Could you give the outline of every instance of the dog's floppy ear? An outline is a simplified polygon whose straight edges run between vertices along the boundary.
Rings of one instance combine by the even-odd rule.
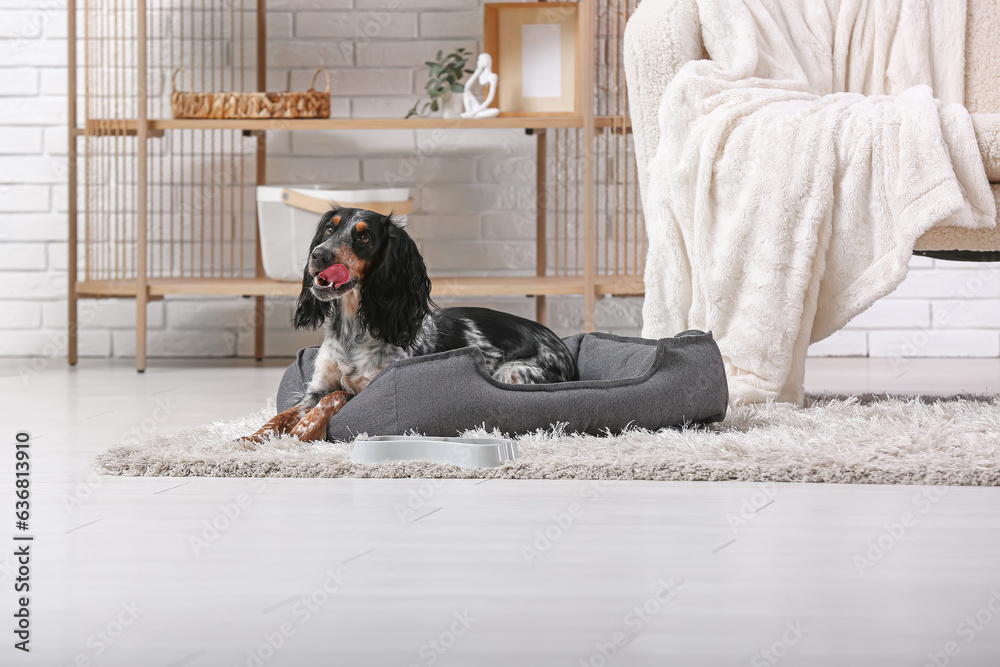
[[[312,293],[311,288],[314,279],[309,270],[310,259],[313,249],[324,240],[326,227],[338,209],[334,209],[326,213],[321,217],[315,234],[309,246],[309,250],[303,271],[303,278],[302,289],[299,295],[295,312],[293,318],[294,329],[315,329],[322,325],[329,314],[331,304],[319,300]]]
[[[385,219],[386,239],[385,255],[378,261],[362,284],[358,315],[361,322],[372,336],[396,346],[407,347],[412,344],[426,315],[430,313],[433,303],[430,298],[431,282],[427,274],[425,263],[414,242],[402,227],[388,215]]]

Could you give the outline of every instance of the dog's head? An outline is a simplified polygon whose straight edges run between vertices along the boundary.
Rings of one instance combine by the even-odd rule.
[[[302,289],[294,318],[295,328],[317,328],[329,316],[331,302],[355,290],[359,290],[358,318],[370,334],[391,344],[405,347],[411,344],[432,304],[430,297],[431,285],[424,262],[415,244],[397,220],[365,209],[340,208],[329,211],[322,216],[310,245],[309,257],[304,268]]]

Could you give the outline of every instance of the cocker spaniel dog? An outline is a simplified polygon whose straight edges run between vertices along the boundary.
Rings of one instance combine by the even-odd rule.
[[[324,439],[329,420],[352,397],[362,391],[388,365],[397,360],[472,346],[482,351],[490,374],[503,383],[550,383],[574,380],[579,376],[574,357],[560,339],[548,328],[529,320],[490,309],[466,307],[438,309],[431,300],[431,283],[417,246],[397,220],[368,210],[338,207],[322,216],[313,239],[294,318],[294,327],[314,329],[326,323],[325,336],[315,361],[315,370],[300,403],[274,417],[248,439],[258,441],[272,434],[290,433],[305,441]]]

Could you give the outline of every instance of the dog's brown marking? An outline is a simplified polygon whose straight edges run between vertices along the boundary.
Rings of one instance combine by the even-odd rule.
[[[368,228],[367,222],[363,221],[359,221],[355,226],[356,231],[359,233],[366,231]]]
[[[298,437],[301,441],[306,442],[325,439],[327,426],[330,420],[351,398],[353,394],[343,391],[337,391],[326,396],[300,420],[291,432],[293,436]]]
[[[301,415],[295,406],[275,416],[253,434],[249,436],[245,436],[239,439],[240,440],[259,443],[271,435],[278,434],[278,435],[290,432],[296,425],[300,421]]]
[[[348,247],[344,245],[335,255],[335,262],[343,265],[347,268],[350,275],[355,276],[363,281],[370,269],[370,265],[367,261],[362,260]]]
[[[304,415],[300,414],[298,407],[291,408],[275,416],[253,434],[238,439],[244,441],[259,443],[271,435],[289,433],[302,441],[307,442],[324,439],[329,421],[353,395],[344,391],[336,391],[326,396],[313,408]]]
[[[356,317],[357,312],[360,301],[360,293],[356,290],[352,290],[340,298],[341,311],[345,317],[352,319]],[[337,385],[334,383],[329,383],[324,386],[333,387]],[[342,377],[336,379],[336,383],[341,383]]]
[[[369,377],[359,375],[357,376],[344,376],[341,383],[344,388],[355,395],[366,389],[373,379]]]
[[[337,215],[335,215],[332,219],[334,224],[336,225],[340,223],[341,221],[341,216]]]

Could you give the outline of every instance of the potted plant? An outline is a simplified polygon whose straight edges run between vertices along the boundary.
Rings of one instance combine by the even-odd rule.
[[[465,75],[474,71],[465,67],[471,54],[466,48],[459,48],[455,51],[444,56],[442,51],[438,51],[435,60],[424,62],[429,68],[429,79],[424,87],[429,100],[423,102],[417,101],[404,118],[409,118],[413,116],[423,117],[440,110],[445,118],[458,117],[462,110],[462,94],[465,88],[461,81]]]

